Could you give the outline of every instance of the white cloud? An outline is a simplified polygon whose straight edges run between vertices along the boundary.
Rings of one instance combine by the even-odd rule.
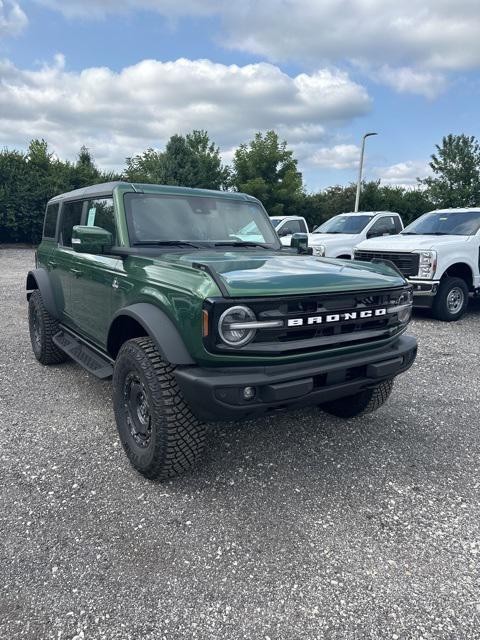
[[[412,187],[417,186],[417,178],[424,178],[431,174],[431,170],[427,162],[415,161],[410,160],[385,167],[378,167],[373,170],[374,175],[381,180],[382,184],[394,186]]]
[[[0,0],[0,37],[9,36],[15,36],[22,32],[26,27],[28,23],[28,20],[26,15],[17,2],[8,0],[4,1]]]
[[[310,164],[323,168],[346,169],[356,168],[359,162],[360,152],[359,147],[353,144],[340,144],[329,147],[322,147],[312,153],[309,159]]]
[[[430,99],[434,98],[446,88],[447,82],[445,74],[436,72],[418,70],[408,67],[393,68],[388,65],[384,65],[376,69],[365,69],[366,73],[374,80],[390,87],[400,93],[412,93],[420,95]]]
[[[478,0],[411,0],[402,3],[397,0],[291,0],[243,0],[237,3],[221,0],[69,0],[36,0],[43,4],[61,11],[68,16],[100,17],[110,13],[145,10],[155,11],[170,19],[187,15],[216,15],[221,19],[223,26],[222,40],[226,46],[262,56],[272,61],[293,60],[315,65],[351,63],[370,70],[379,80],[398,91],[408,91],[431,97],[435,95],[443,88],[445,81],[443,73],[478,68],[480,64],[480,14]]]
[[[125,156],[141,151],[149,146],[161,147],[172,133],[185,133],[194,128],[207,129],[213,139],[225,150],[251,139],[255,131],[273,128],[290,142],[312,144],[324,139],[325,129],[344,124],[369,111],[371,102],[365,89],[351,80],[346,73],[333,69],[323,69],[310,74],[288,75],[272,64],[262,63],[243,66],[216,64],[208,60],[193,60],[181,59],[170,62],[146,60],[117,72],[105,67],[89,68],[79,72],[67,71],[63,56],[57,55],[54,63],[33,71],[20,69],[7,60],[0,63],[0,132],[4,144],[24,147],[31,137],[45,137],[59,155],[73,158],[81,144],[86,144],[102,166],[118,167],[122,165]]]

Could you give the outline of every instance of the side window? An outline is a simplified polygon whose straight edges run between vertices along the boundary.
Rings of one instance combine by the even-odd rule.
[[[43,237],[48,238],[55,238],[56,236],[57,218],[58,220],[59,203],[55,203],[47,206],[44,223]]]
[[[117,245],[117,238],[114,214],[113,198],[108,197],[88,201],[87,208],[87,212],[86,225],[100,227],[110,232],[113,238],[113,244]]]
[[[368,234],[370,236],[374,236],[391,235],[396,234],[396,229],[395,220],[393,216],[384,216],[375,222],[371,228]]]
[[[304,220],[299,220],[300,227],[300,231],[303,233],[308,233],[308,228]]]
[[[81,224],[81,220],[83,207],[83,201],[75,201],[73,202],[69,202],[63,203],[62,208],[60,231],[60,242],[63,246],[70,247],[72,246],[72,230],[74,226]]]
[[[280,230],[280,235],[290,235],[296,233],[302,232],[303,230],[301,226],[300,221],[296,220],[290,220],[283,225]]]
[[[394,217],[396,232],[397,234],[401,232],[402,230],[402,226],[400,218],[397,216]]]

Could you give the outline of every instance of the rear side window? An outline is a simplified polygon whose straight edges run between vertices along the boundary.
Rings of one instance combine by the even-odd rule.
[[[396,230],[397,233],[400,233],[402,230],[402,225],[399,217],[395,216],[394,218]]]
[[[46,211],[44,224],[43,237],[48,238],[56,238],[56,230],[58,215],[59,207],[59,203],[58,203],[48,205]]]
[[[83,201],[77,201],[73,202],[67,202],[62,205],[61,228],[60,227],[61,234],[60,241],[63,246],[72,247],[72,231],[74,226],[81,224],[83,205]]]
[[[110,232],[113,238],[113,244],[117,245],[117,238],[114,211],[113,198],[100,198],[98,199],[88,201],[87,208],[87,214],[86,225],[100,227]]]

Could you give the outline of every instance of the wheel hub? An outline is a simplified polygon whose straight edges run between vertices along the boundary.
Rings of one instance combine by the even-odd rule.
[[[124,404],[130,433],[136,444],[145,449],[150,444],[152,430],[151,427],[151,417],[148,399],[145,387],[136,373],[130,372],[125,379],[124,388]]]
[[[464,291],[459,287],[454,287],[449,291],[447,298],[447,305],[448,311],[452,314],[458,314],[463,307],[465,298]]]

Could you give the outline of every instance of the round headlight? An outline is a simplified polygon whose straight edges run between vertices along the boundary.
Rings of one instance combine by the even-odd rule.
[[[412,291],[409,289],[402,292],[397,301],[398,317],[399,322],[403,324],[408,323],[411,318],[412,313],[413,295]]]
[[[252,310],[245,306],[234,306],[223,312],[219,319],[218,328],[219,334],[223,342],[232,347],[239,347],[244,345],[252,340],[257,330],[248,328],[248,323],[256,321],[256,317]]]

